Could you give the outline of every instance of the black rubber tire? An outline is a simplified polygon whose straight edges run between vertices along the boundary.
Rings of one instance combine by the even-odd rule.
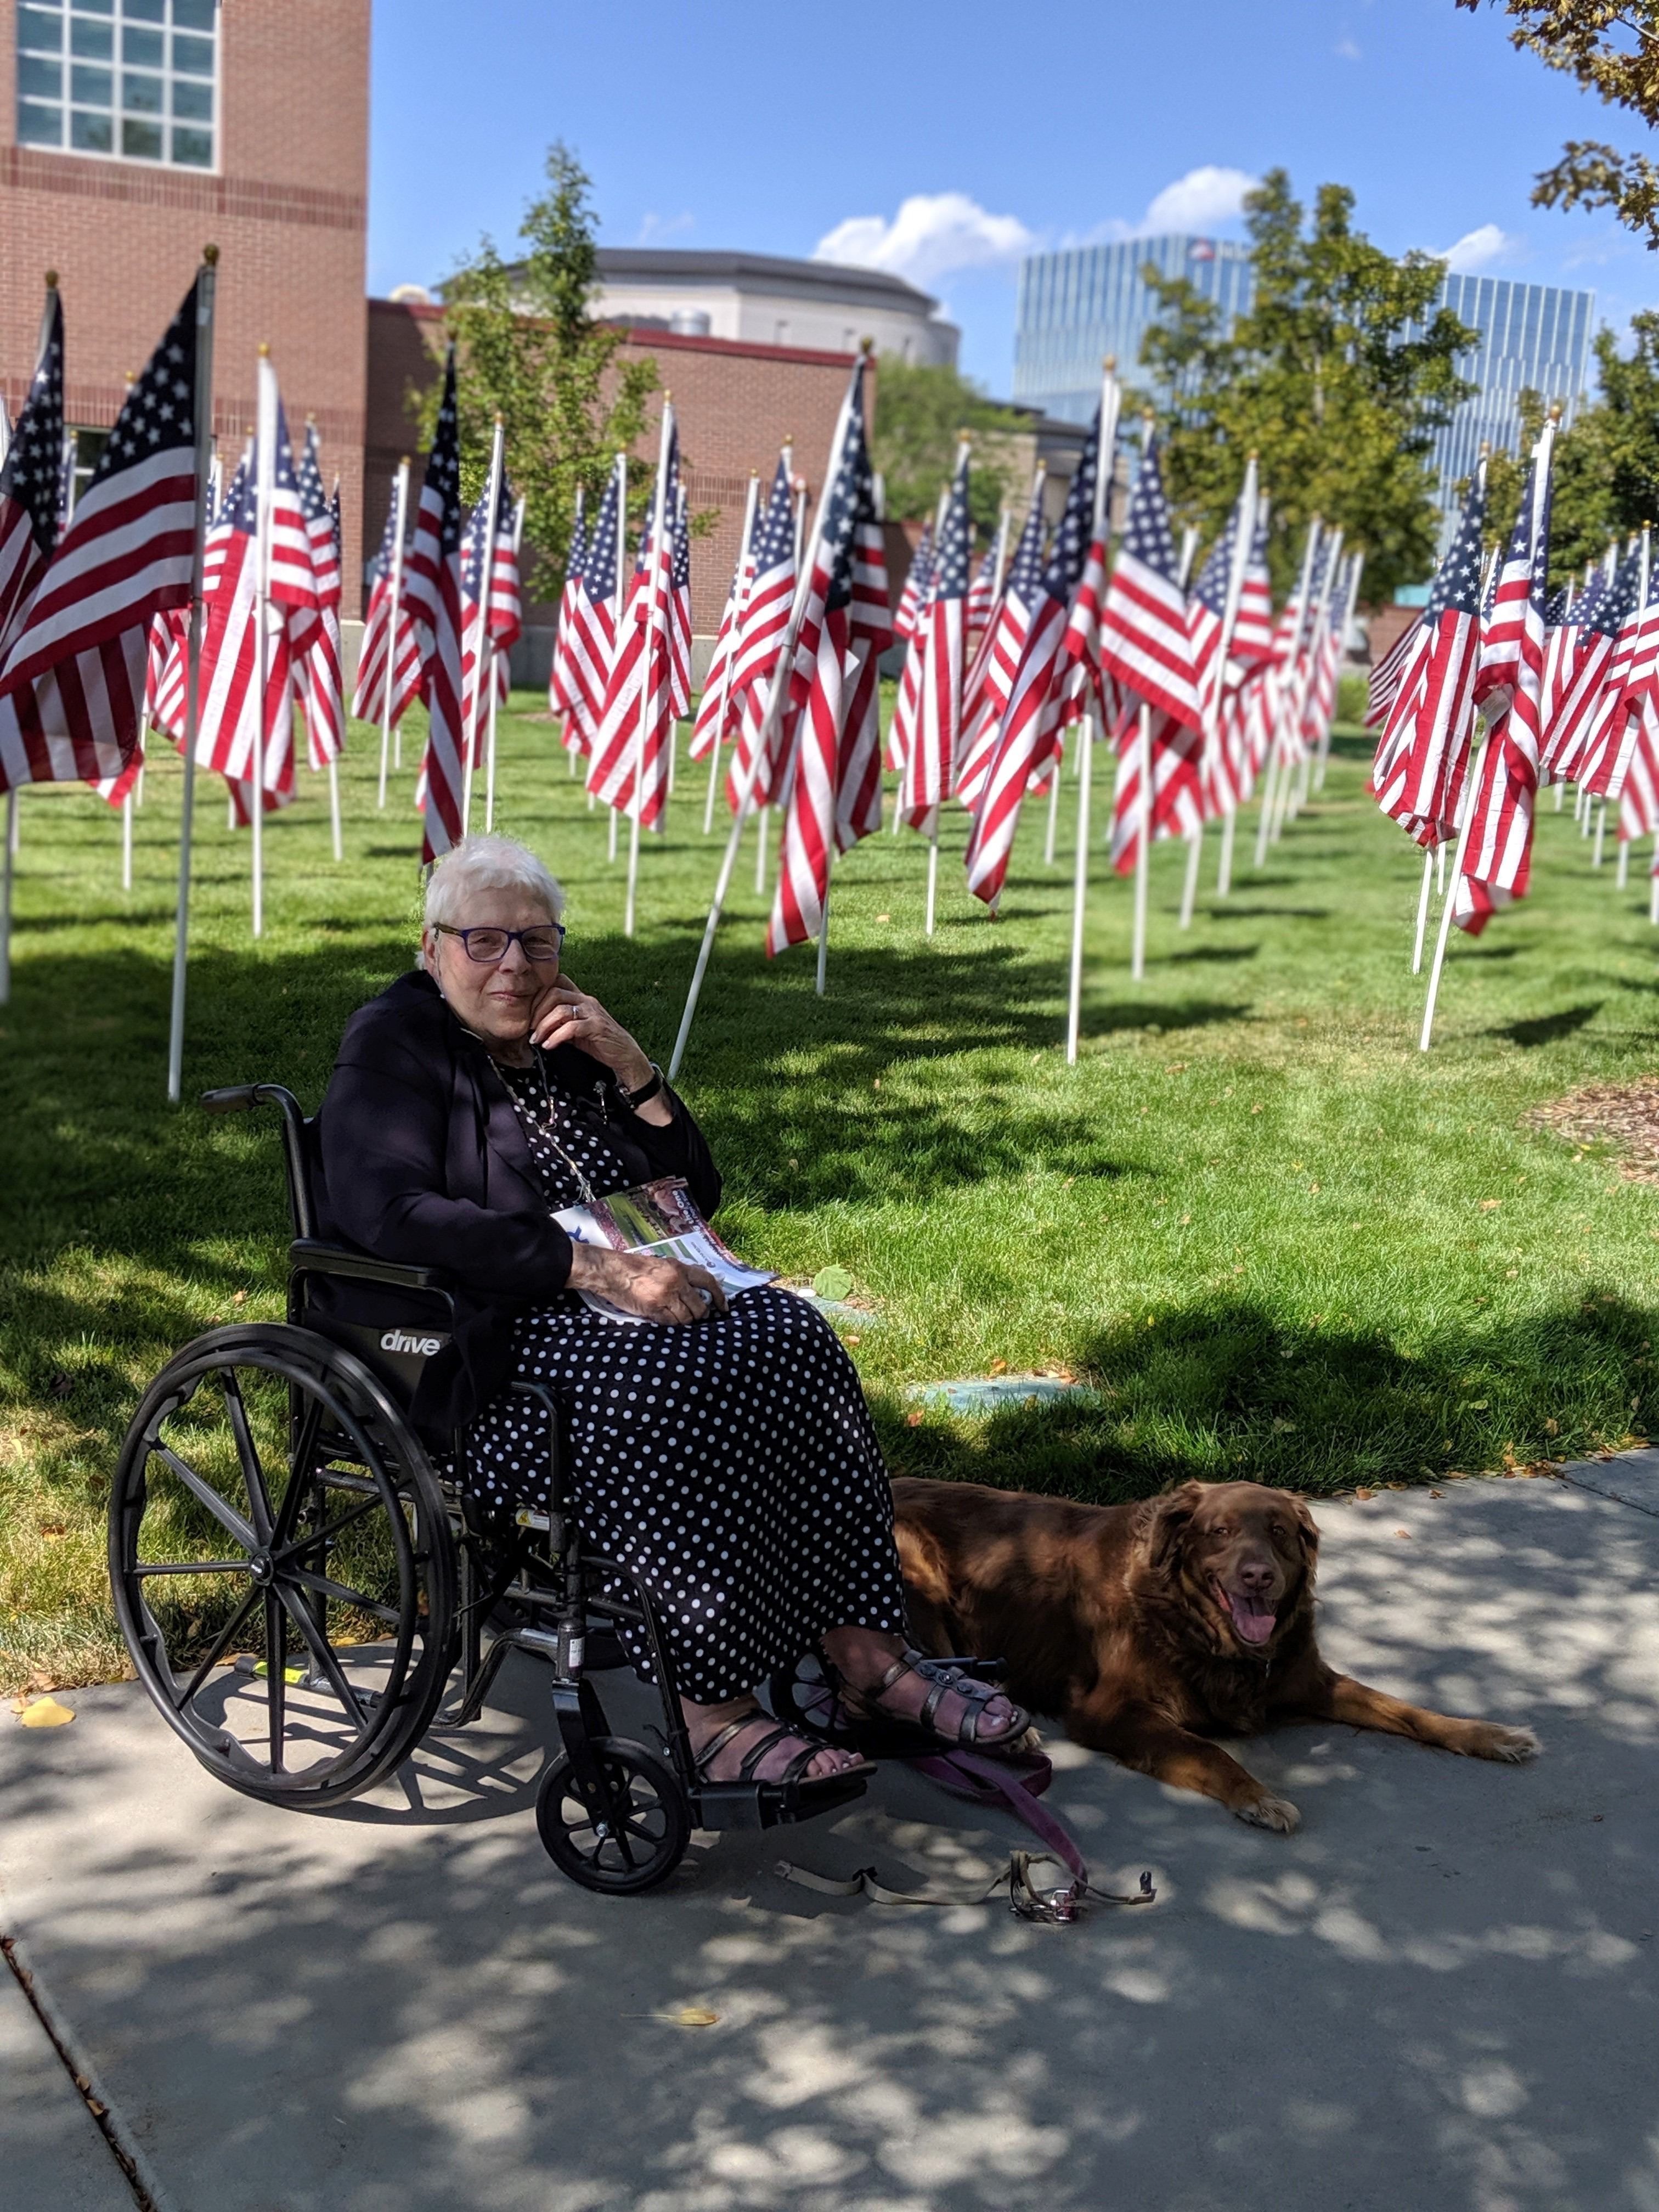
[[[803,1654],[793,1668],[776,1670],[768,1680],[765,1700],[776,1719],[793,1725],[803,1725],[827,1741],[848,1748],[858,1748],[859,1736],[854,1726],[842,1714],[815,1651]]]
[[[600,1893],[632,1896],[650,1890],[668,1879],[684,1855],[690,1836],[690,1811],[682,1785],[668,1764],[636,1741],[601,1736],[592,1741],[592,1752],[617,1793],[626,1792],[631,1808],[626,1838],[605,1832],[576,1793],[568,1754],[562,1751],[544,1774],[538,1796],[537,1823],[544,1848],[559,1869],[580,1886]]]
[[[284,1324],[253,1324],[210,1332],[182,1350],[149,1387],[128,1429],[112,1488],[108,1558],[115,1610],[135,1668],[159,1711],[204,1766],[233,1788],[260,1800],[315,1810],[360,1795],[400,1765],[424,1733],[441,1698],[458,1644],[456,1547],[441,1487],[420,1440],[380,1380],[356,1356],[314,1333]],[[216,1633],[179,1623],[192,1605],[217,1613]],[[224,1599],[229,1577],[246,1577],[246,1596],[234,1605]],[[246,1672],[228,1674],[221,1661],[240,1648]],[[357,1644],[365,1649],[343,1666],[340,1653]]]

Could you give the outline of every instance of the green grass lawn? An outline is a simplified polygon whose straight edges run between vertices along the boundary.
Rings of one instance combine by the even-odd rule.
[[[1144,1494],[1187,1475],[1249,1474],[1316,1493],[1592,1450],[1644,1428],[1659,1201],[1604,1161],[1525,1127],[1527,1109],[1584,1081],[1638,1075],[1652,1064],[1659,985],[1643,875],[1620,894],[1565,816],[1541,815],[1531,898],[1451,953],[1434,1054],[1415,1050],[1422,988],[1408,973],[1419,859],[1362,791],[1367,747],[1340,736],[1327,789],[1255,872],[1244,833],[1234,896],[1215,901],[1212,853],[1195,926],[1176,928],[1182,854],[1157,852],[1147,981],[1128,981],[1130,890],[1096,861],[1080,1064],[1063,1059],[1073,789],[1066,784],[1060,863],[1043,866],[1042,808],[1029,810],[997,922],[961,888],[964,816],[946,821],[939,933],[922,936],[925,848],[910,835],[868,840],[836,871],[827,997],[816,998],[810,948],[768,963],[749,840],[682,1081],[727,1177],[722,1228],[741,1252],[798,1277],[839,1262],[871,1309],[849,1331],[893,1467],[1109,1499]],[[275,1117],[212,1119],[162,1097],[179,774],[170,758],[149,773],[130,895],[120,890],[118,821],[83,791],[24,793],[12,1004],[0,1013],[0,1685],[84,1680],[120,1670],[101,1561],[107,1476],[138,1390],[174,1349],[216,1317],[282,1313],[285,1224]],[[267,934],[249,939],[246,834],[232,836],[210,782],[202,784],[185,1090],[269,1077],[318,1102],[345,1017],[411,959],[419,835],[407,768],[377,814],[370,732],[343,770],[347,861],[332,864],[321,780],[268,830]],[[686,772],[664,838],[647,841],[637,939],[622,937],[623,871],[528,696],[502,721],[500,824],[537,847],[569,890],[568,969],[666,1060],[718,860],[701,833],[702,772]],[[1075,1401],[969,1421],[907,1407],[907,1383],[993,1370],[1063,1370],[1095,1387]]]

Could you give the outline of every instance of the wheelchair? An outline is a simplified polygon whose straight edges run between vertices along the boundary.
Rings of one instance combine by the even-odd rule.
[[[558,1748],[538,1787],[538,1831],[554,1863],[586,1889],[635,1894],[665,1881],[683,1857],[693,1829],[764,1828],[831,1812],[864,1793],[864,1776],[802,1784],[704,1780],[696,1771],[667,1647],[647,1589],[635,1570],[586,1544],[567,1483],[559,1404],[542,1384],[509,1385],[546,1424],[550,1479],[548,1511],[489,1516],[466,1490],[466,1432],[422,1433],[408,1409],[426,1362],[450,1341],[455,1315],[452,1285],[441,1269],[394,1264],[318,1240],[312,1186],[317,1131],[287,1088],[263,1082],[207,1092],[201,1105],[216,1115],[274,1104],[282,1111],[291,1225],[287,1322],[217,1326],[179,1351],[146,1390],[125,1439],[111,1494],[108,1559],[115,1608],[134,1669],[163,1718],[210,1773],[250,1797],[302,1810],[323,1810],[362,1794],[395,1772],[432,1727],[459,1667],[458,1697],[441,1725],[473,1723],[510,1651],[524,1651],[549,1667]],[[612,1734],[591,1674],[626,1665],[618,1623],[642,1637],[662,1702],[656,1748]],[[333,1278],[419,1297],[392,1326],[347,1323],[316,1309],[315,1286]]]

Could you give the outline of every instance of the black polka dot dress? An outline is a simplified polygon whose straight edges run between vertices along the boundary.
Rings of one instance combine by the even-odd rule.
[[[827,1322],[805,1301],[768,1285],[732,1297],[726,1314],[690,1324],[618,1323],[592,1311],[573,1292],[518,1321],[516,1376],[548,1385],[565,1408],[570,1480],[586,1540],[641,1572],[652,1593],[684,1695],[706,1704],[745,1694],[826,1630],[842,1624],[902,1633],[905,1623],[887,1477],[854,1367]],[[600,1196],[627,1187],[625,1166],[537,1068],[501,1067],[551,1208],[579,1203],[581,1178]],[[469,1431],[467,1482],[484,1500],[503,1510],[545,1507],[549,1480],[544,1422],[532,1403],[506,1393],[483,1411]],[[641,1638],[623,1625],[619,1631],[641,1674],[652,1672]]]

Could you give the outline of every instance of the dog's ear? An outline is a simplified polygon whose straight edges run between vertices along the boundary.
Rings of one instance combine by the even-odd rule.
[[[1310,1579],[1316,1566],[1320,1539],[1318,1528],[1307,1502],[1299,1496],[1291,1499],[1297,1516],[1298,1533],[1306,1568]]]
[[[1178,1570],[1182,1549],[1201,1494],[1200,1485],[1191,1480],[1153,1501],[1147,1528],[1147,1558],[1151,1570],[1170,1580]]]

